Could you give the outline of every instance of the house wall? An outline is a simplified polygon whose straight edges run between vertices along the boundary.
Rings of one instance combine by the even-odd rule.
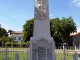
[[[80,33],[72,37],[75,39],[74,44],[74,45],[79,44],[80,44]]]
[[[22,34],[17,33],[13,34],[15,33],[11,34],[11,36],[14,36],[14,41],[18,41],[20,44],[22,39]]]

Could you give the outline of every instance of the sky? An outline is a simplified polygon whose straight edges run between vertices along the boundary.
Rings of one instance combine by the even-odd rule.
[[[26,20],[28,20],[34,18],[34,4],[35,0],[0,0],[0,21],[1,27],[5,28],[6,30],[21,31],[23,30],[23,25],[25,24]],[[79,21],[80,17],[80,0],[48,0],[49,2],[49,13],[50,19],[53,18],[59,17],[61,19],[62,17],[69,18],[67,17],[72,16],[73,19],[77,26],[77,31],[80,32],[80,19]]]

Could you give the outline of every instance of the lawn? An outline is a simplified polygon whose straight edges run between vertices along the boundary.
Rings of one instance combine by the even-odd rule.
[[[29,57],[29,53],[28,55],[27,51],[19,52],[14,52],[16,50],[26,50],[28,48],[15,48],[13,49],[9,48],[9,50],[13,50],[13,52],[10,52],[8,54],[9,59],[12,60],[16,60],[14,59],[15,57],[15,53],[18,53],[19,54],[19,58],[20,60],[24,60],[25,58]],[[57,60],[62,60],[60,59],[64,57],[63,50],[55,50],[56,52],[56,56]],[[66,53],[66,58],[69,58],[69,60],[73,60],[73,54],[76,52],[73,50],[68,50],[66,51],[67,55]],[[0,52],[0,60],[2,60],[5,56],[6,52]],[[6,49],[2,49],[0,50],[4,50]],[[71,54],[71,52],[72,52],[72,53]],[[79,58],[80,58],[80,57],[79,56]]]
[[[9,51],[8,56],[10,60],[15,60],[14,57],[15,59],[15,54],[18,53],[19,55],[20,60],[24,60],[25,58],[29,57],[29,53],[28,56],[26,52],[10,52]],[[0,60],[4,59],[5,55],[6,57],[5,53],[6,52],[0,52]]]
[[[14,57],[15,59],[15,54],[18,53],[19,55],[20,60],[23,60],[29,56],[29,55],[26,50],[29,50],[29,48],[8,48],[8,52],[9,50],[8,55],[8,56],[10,60],[15,60]],[[4,59],[5,56],[6,58],[6,51],[5,53],[6,49],[7,48],[0,48],[0,60]],[[20,50],[20,51],[19,52],[19,50]]]

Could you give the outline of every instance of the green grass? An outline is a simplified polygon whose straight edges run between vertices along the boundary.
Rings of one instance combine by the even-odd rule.
[[[28,56],[26,52],[18,52],[20,60],[22,60]],[[12,60],[14,60],[15,56],[15,53],[17,52],[9,52],[8,57]],[[56,53],[56,58],[60,59],[64,57],[63,53]],[[4,52],[2,53],[0,53],[0,60],[2,60],[4,58],[5,54]],[[69,58],[72,59],[73,58],[73,54],[69,54],[65,56],[67,57],[65,58]]]
[[[30,55],[26,52],[28,51],[18,52],[14,52],[16,49],[17,51],[22,50],[28,50],[30,48],[8,48],[9,51],[14,51],[13,52],[9,52],[8,55],[9,59],[11,60],[15,60],[14,57],[15,59],[15,54],[18,53],[19,55],[20,60],[24,60],[24,58],[25,58]],[[6,56],[6,52],[0,52],[0,60],[1,60]],[[6,48],[0,48],[0,51],[6,50]],[[28,54],[28,55],[27,56],[27,54]]]
[[[5,52],[0,52],[0,60],[2,60],[5,55]]]
[[[17,52],[19,55],[20,60],[24,60],[24,58],[29,57],[29,53],[28,56],[26,52]],[[16,60],[14,59],[15,57],[16,52],[10,52],[9,51],[8,56],[10,60]],[[5,56],[5,52],[0,52],[0,60],[2,60]]]
[[[24,60],[24,57],[25,59],[28,55],[29,58],[29,54],[27,55],[27,52],[10,52],[9,51],[8,56],[10,59],[11,60],[16,60],[14,59],[15,57],[15,53],[18,53],[19,55],[20,60]],[[56,54],[56,56],[57,60],[62,60],[60,59],[64,57],[63,50],[55,50]],[[71,60],[73,59],[73,54],[76,52],[73,50],[67,50],[68,55],[67,53],[66,56],[66,58],[69,58]],[[4,52],[0,52],[0,60],[2,60],[5,56],[6,53]],[[29,48],[13,48],[15,49],[9,48],[9,50],[25,50]],[[0,47],[0,50],[5,50],[4,48],[2,49]],[[72,52],[74,53],[71,53]],[[80,57],[79,56],[79,58],[80,58]]]
[[[8,50],[25,50],[30,48],[8,48]],[[0,48],[0,50],[5,50],[7,48]]]
[[[63,58],[64,58],[64,54],[62,53],[56,53],[56,58],[60,59]],[[68,56],[66,53],[66,58],[72,59],[73,58],[73,54],[69,53]]]

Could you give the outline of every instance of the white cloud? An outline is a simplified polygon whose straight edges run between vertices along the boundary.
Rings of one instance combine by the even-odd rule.
[[[51,14],[48,16],[51,18],[54,16]]]
[[[49,15],[51,17],[54,15],[51,15],[53,14]]]
[[[23,30],[19,28],[14,26],[9,26],[8,24],[0,22],[2,28],[6,29],[7,31],[10,30],[17,31],[21,31]]]
[[[80,0],[77,4],[78,7],[80,7]]]
[[[9,28],[9,25],[8,25],[4,23],[0,22],[1,26],[4,27]]]
[[[80,0],[73,0],[73,1],[76,5],[76,6],[80,7]]]
[[[77,32],[80,32],[80,28],[77,28]]]
[[[73,2],[78,2],[80,0],[73,0]]]

